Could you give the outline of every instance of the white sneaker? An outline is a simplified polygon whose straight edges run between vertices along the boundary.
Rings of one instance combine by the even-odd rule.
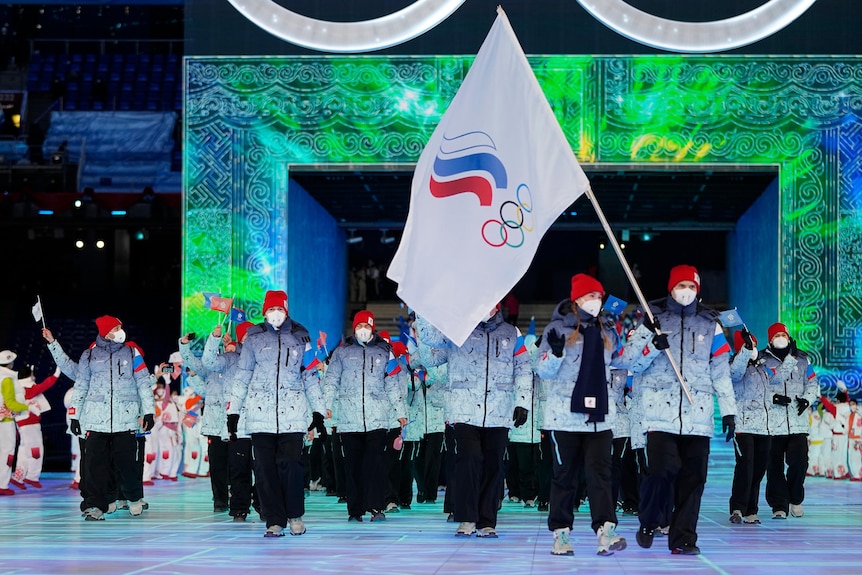
[[[742,512],[738,510],[734,510],[731,515],[729,519],[730,522],[734,524],[741,524],[743,520]]]
[[[140,499],[139,501],[131,502],[129,505],[129,509],[130,515],[135,516],[140,516],[143,511],[143,503]]]
[[[521,502],[520,498],[516,497],[509,497],[508,500],[511,503],[519,503]]]
[[[117,510],[129,509],[129,501],[127,500],[119,500],[117,501],[116,502],[116,506]]]
[[[284,537],[284,527],[277,525],[273,525],[268,527],[264,534],[264,538],[269,538]]]
[[[759,518],[756,514],[752,514],[744,517],[742,521],[746,524],[761,524],[761,520]]]
[[[787,519],[787,513],[782,510],[777,510],[779,511],[774,511],[772,517],[774,519]]]
[[[85,521],[104,521],[104,514],[101,510],[96,507],[91,507],[86,509],[83,513],[83,517]]]
[[[570,528],[559,528],[554,530],[554,541],[551,553],[553,555],[573,555],[574,553],[573,548],[569,540],[569,536]]]
[[[384,513],[397,513],[399,512],[399,508],[397,503],[391,502],[386,506],[385,510],[384,508]]]
[[[614,551],[619,551],[624,550],[627,546],[626,540],[615,533],[615,524],[611,522],[607,521],[597,530],[598,545],[597,554],[607,556],[612,555]]]
[[[291,518],[287,521],[289,521],[290,534],[293,536],[301,535],[306,533],[306,528],[302,519],[303,518]]]
[[[524,501],[524,507],[527,508],[532,508],[536,507],[536,505],[535,500],[531,499]]]
[[[108,504],[108,508],[106,512],[106,514],[112,514],[116,512],[118,508],[116,502],[112,502]]]
[[[495,528],[491,527],[484,527],[477,532],[477,537],[484,538],[497,538],[498,536],[497,532],[496,532]]]
[[[476,532],[475,523],[473,522],[461,522],[455,534],[457,536],[464,536],[468,537]]]
[[[789,510],[790,508],[790,515],[794,517],[802,517],[804,514],[803,506],[800,504],[797,505],[791,504]]]

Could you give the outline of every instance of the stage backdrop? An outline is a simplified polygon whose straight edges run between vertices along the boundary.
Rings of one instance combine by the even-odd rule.
[[[777,167],[778,187],[741,220],[739,234],[730,238],[730,297],[757,334],[765,334],[767,325],[777,319],[785,322],[828,384],[841,378],[858,393],[862,328],[862,174],[859,157],[862,146],[862,57],[648,56],[617,57],[544,56],[529,58],[534,71],[573,149],[582,162],[665,164],[684,164],[709,170],[756,164]],[[345,306],[343,238],[331,223],[300,235],[287,232],[308,217],[323,218],[310,200],[290,202],[288,175],[290,166],[413,164],[470,67],[472,57],[422,56],[300,57],[191,57],[186,59],[183,308],[183,328],[203,332],[213,326],[217,312],[203,310],[201,291],[238,295],[250,316],[258,319],[264,290],[278,288],[297,293],[290,301],[292,317],[317,321],[309,330],[341,331]],[[332,250],[321,250],[314,234],[330,236]],[[313,258],[319,274],[309,277],[302,258]],[[744,231],[759,230],[758,242],[738,239]],[[314,289],[296,288],[312,281]]]

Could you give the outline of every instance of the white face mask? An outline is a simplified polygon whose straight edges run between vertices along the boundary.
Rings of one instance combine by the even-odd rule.
[[[362,343],[367,343],[372,340],[373,332],[370,328],[357,328],[355,331],[355,335],[356,339]]]
[[[753,349],[749,361],[753,362],[757,359],[758,355],[758,351],[757,349]]]
[[[773,338],[772,342],[772,346],[776,349],[784,349],[788,347],[789,342],[788,338],[782,337],[777,337]]]
[[[112,341],[116,342],[117,343],[122,343],[124,342],[126,338],[126,334],[124,330],[120,329],[114,332],[113,331]]]
[[[271,310],[265,314],[266,320],[271,326],[277,329],[281,327],[284,322],[286,318],[286,313],[282,311],[275,310]]]
[[[594,317],[596,317],[601,310],[602,306],[602,301],[598,299],[585,301],[578,305],[582,310]]]
[[[678,303],[684,307],[689,305],[696,300],[697,293],[695,290],[687,289],[675,289],[672,294],[673,299]]]

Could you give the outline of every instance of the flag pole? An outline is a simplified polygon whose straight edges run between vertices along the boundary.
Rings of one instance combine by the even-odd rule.
[[[593,192],[592,188],[588,185],[584,193],[588,197],[598,216],[603,228],[628,279],[644,312],[648,317],[651,322],[654,322],[654,316],[625,257],[607,220]],[[668,348],[664,350],[667,357],[671,365],[690,404],[693,404],[693,399],[683,376],[675,359]],[[657,326],[655,330],[657,335],[661,335],[661,329]]]

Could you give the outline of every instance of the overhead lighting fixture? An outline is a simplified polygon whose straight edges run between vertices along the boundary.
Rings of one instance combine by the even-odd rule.
[[[98,249],[102,249],[105,247],[105,243],[103,240],[99,239],[100,240],[97,240],[95,244]]]
[[[84,241],[80,239],[77,239],[75,243],[76,248],[81,249],[84,247]]]
[[[364,237],[355,235],[355,229],[351,229],[347,231],[349,231],[350,235],[347,239],[346,242],[351,245],[361,243]]]
[[[392,244],[395,240],[395,238],[387,235],[387,230],[383,229],[381,231],[382,235],[380,239],[381,244],[387,245]]]
[[[126,210],[112,210],[111,213],[112,216],[123,216],[127,215],[127,214]]]

